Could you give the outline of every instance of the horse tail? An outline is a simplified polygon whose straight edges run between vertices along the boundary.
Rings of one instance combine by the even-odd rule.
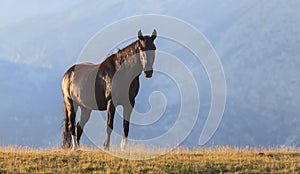
[[[64,103],[64,120],[63,125],[62,140],[62,148],[65,149],[69,149],[70,147],[71,140],[71,136],[69,128],[69,121],[68,114],[68,110],[66,106],[66,103]]]
[[[70,112],[68,109],[69,102],[68,99],[69,83],[69,79],[71,74],[75,67],[76,66],[72,66],[63,76],[62,81],[62,92],[64,103],[64,119],[63,123],[62,140],[62,147],[63,149],[67,149],[70,148],[71,142],[71,135],[69,127],[70,123],[69,116]]]

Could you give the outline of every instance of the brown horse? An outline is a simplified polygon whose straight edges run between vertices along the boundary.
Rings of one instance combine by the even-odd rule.
[[[154,42],[157,35],[156,30],[154,30],[151,36],[144,36],[140,30],[138,33],[138,40],[119,51],[109,56],[100,64],[83,63],[74,65],[65,72],[62,81],[62,89],[64,101],[64,123],[62,143],[62,148],[70,148],[72,143],[72,150],[79,146],[81,136],[85,125],[89,119],[92,110],[107,110],[106,124],[106,139],[104,143],[104,149],[109,149],[110,141],[110,136],[113,129],[113,123],[116,106],[120,105],[123,106],[123,133],[121,145],[121,149],[124,150],[127,142],[129,127],[130,116],[135,103],[135,97],[137,96],[139,88],[139,77],[142,72],[146,78],[151,78],[153,71],[153,65],[155,57],[155,52],[156,48]],[[76,127],[75,124],[75,118],[78,107],[81,107],[81,115]]]

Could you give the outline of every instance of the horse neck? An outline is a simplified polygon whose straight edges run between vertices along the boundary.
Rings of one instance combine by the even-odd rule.
[[[115,61],[116,71],[126,71],[126,73],[130,73],[139,74],[142,72],[142,65],[140,59],[139,46],[137,41],[135,42],[123,49],[118,51],[118,53],[116,53],[116,59]]]

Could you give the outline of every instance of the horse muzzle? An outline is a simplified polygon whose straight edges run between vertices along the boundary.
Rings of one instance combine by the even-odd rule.
[[[144,76],[147,78],[151,78],[153,73],[153,70],[147,70],[149,71],[144,71]]]

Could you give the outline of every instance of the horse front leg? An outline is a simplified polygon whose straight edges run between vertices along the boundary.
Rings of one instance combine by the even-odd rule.
[[[127,146],[127,140],[129,132],[130,117],[131,115],[134,104],[134,102],[131,102],[131,106],[124,106],[123,111],[123,132],[121,144],[120,146],[122,151],[125,151]]]
[[[111,99],[110,99],[107,104],[107,110],[106,125],[107,123],[106,128],[106,137],[103,147],[104,145],[104,150],[109,150],[110,143],[110,139],[111,133],[113,129],[113,124],[115,111],[115,107]]]

